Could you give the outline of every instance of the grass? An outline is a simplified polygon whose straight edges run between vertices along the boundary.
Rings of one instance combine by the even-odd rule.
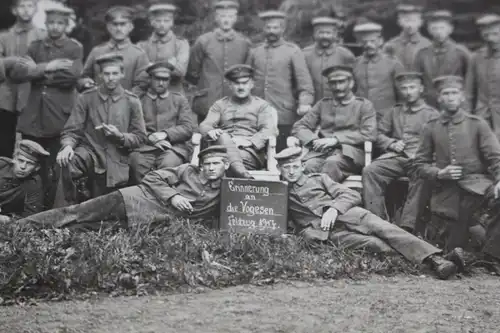
[[[85,296],[96,292],[114,295],[144,295],[159,292],[187,292],[201,288],[220,288],[243,284],[270,284],[285,280],[301,280],[349,278],[362,278],[373,273],[387,275],[402,273],[417,274],[419,269],[398,256],[386,257],[342,250],[331,245],[312,245],[295,236],[279,237],[222,233],[185,220],[178,220],[165,227],[153,230],[116,231],[78,232],[65,229],[38,230],[22,229],[14,225],[2,226],[0,232],[0,303],[8,304],[21,299],[65,299]]]

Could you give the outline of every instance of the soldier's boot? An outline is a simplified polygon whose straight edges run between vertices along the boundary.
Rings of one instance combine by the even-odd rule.
[[[446,259],[439,255],[430,255],[426,260],[430,265],[433,269],[439,279],[446,280],[453,275],[457,273],[457,266],[451,261]]]
[[[463,249],[458,247],[457,247],[450,252],[444,256],[445,259],[451,261],[457,266],[458,270],[458,272],[463,272],[465,269],[465,254]]]

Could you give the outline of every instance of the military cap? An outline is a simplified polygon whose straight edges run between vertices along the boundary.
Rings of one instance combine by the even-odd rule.
[[[115,53],[107,53],[97,57],[95,61],[97,65],[101,66],[101,67],[107,64],[123,64],[124,58],[121,54]]]
[[[447,88],[455,88],[462,89],[464,85],[464,82],[462,77],[458,76],[453,76],[449,75],[451,76],[440,76],[436,78],[433,80],[433,84],[436,90],[440,91]]]
[[[239,9],[240,4],[236,1],[226,0],[220,0],[222,1],[218,1],[214,4],[214,8],[217,9]]]
[[[481,27],[484,27],[499,24],[500,22],[500,16],[496,14],[487,14],[483,15],[476,20],[476,24]]]
[[[105,20],[106,22],[110,22],[119,18],[122,18],[128,20],[132,20],[134,16],[134,9],[131,8],[126,6],[114,6],[110,8],[109,8],[105,15]]]
[[[199,155],[198,153],[198,157],[201,161],[205,158],[214,157],[222,157],[227,158],[227,149],[225,146],[219,145],[213,145],[215,146],[210,146],[200,151]]]
[[[150,14],[167,13],[173,13],[177,11],[177,7],[175,5],[171,4],[154,4],[149,7],[148,11]]]
[[[379,33],[382,31],[382,26],[379,24],[372,22],[366,22],[368,23],[363,23],[355,25],[353,31],[354,33],[359,34]]]
[[[421,6],[409,4],[401,4],[396,7],[397,14],[398,13],[420,13],[423,11],[423,7]]]
[[[18,5],[22,2],[25,1],[29,1],[27,0],[14,0],[12,4],[13,6],[17,6]],[[38,0],[28,0],[34,3],[38,3],[40,1]]]
[[[284,12],[273,10],[269,10],[271,11],[265,11],[258,14],[260,19],[264,20],[277,19],[282,19],[282,20],[286,19],[286,15]]]
[[[227,69],[224,75],[227,80],[234,82],[238,79],[243,78],[253,78],[254,74],[254,70],[251,66],[243,64],[236,64]]]
[[[335,65],[327,68],[322,71],[322,76],[326,77],[328,81],[334,80],[337,79],[344,79],[348,77],[352,77],[353,75],[353,67],[349,65]]]
[[[149,65],[146,69],[146,71],[149,75],[153,77],[169,79],[171,76],[172,71],[175,69],[173,65],[170,62],[166,61],[158,61],[160,62],[153,63]]]
[[[418,80],[422,81],[423,78],[423,74],[420,72],[400,72],[402,73],[398,73],[395,77],[395,80],[400,83],[411,80]]]
[[[72,9],[62,5],[58,6],[55,6],[44,9],[47,16],[52,15],[59,15],[65,17],[69,17],[74,14],[74,11]]]
[[[453,19],[453,16],[451,12],[447,10],[435,10],[437,11],[427,12],[426,17],[427,21],[431,22],[436,21],[450,21],[450,23]]]
[[[298,147],[290,147],[282,150],[282,151],[275,155],[275,157],[276,161],[280,164],[284,164],[299,160],[302,158],[302,148]]]
[[[312,19],[312,24],[313,26],[324,25],[339,27],[342,24],[340,20],[334,18],[328,17],[316,17]]]
[[[29,140],[21,140],[19,143],[18,153],[23,155],[23,156],[36,163],[37,162],[46,157],[50,156],[50,153],[44,149],[41,145],[33,141]]]

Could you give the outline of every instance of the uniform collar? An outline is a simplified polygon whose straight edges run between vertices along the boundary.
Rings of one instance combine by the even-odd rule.
[[[281,38],[279,40],[273,43],[268,43],[266,40],[265,45],[265,47],[268,48],[275,48],[280,46],[284,44],[284,40],[285,39]]]
[[[125,93],[125,89],[121,86],[120,86],[111,93],[113,94],[108,94],[104,87],[102,85],[100,88],[99,86],[98,93],[99,95],[102,100],[107,101],[109,97],[115,102],[121,98],[124,94]]]
[[[55,47],[53,46],[60,48],[64,46],[64,42],[69,38],[65,35],[63,35],[60,39],[56,40],[53,40],[50,38],[49,37],[45,38],[44,42],[45,46],[50,47]]]
[[[442,123],[445,124],[449,123],[451,121],[455,124],[457,124],[465,120],[465,111],[464,111],[461,109],[459,109],[454,115],[450,116],[445,112],[441,112],[441,114],[440,118]]]
[[[217,189],[221,187],[222,178],[215,181],[211,181],[205,177],[204,173],[201,170],[199,174],[199,179],[202,185],[206,186],[208,183],[212,189]]]
[[[487,58],[500,58],[500,49],[498,50],[494,50],[488,47],[486,47],[485,50],[486,50],[485,54]]]
[[[18,23],[16,23],[12,28],[13,31],[17,33],[21,33],[30,31],[30,30],[34,29],[34,25],[31,23],[24,25],[22,25]]]
[[[122,50],[131,44],[131,42],[129,38],[128,38],[123,41],[119,43],[114,42],[116,41],[110,40],[108,43],[109,48],[113,50],[115,49],[120,50]]]
[[[328,48],[322,48],[318,46],[320,45],[316,45],[316,51],[317,55],[321,56],[324,55],[324,54],[329,56],[333,54],[336,50],[336,48],[334,44],[333,44]]]
[[[335,99],[332,99],[334,105],[345,105],[343,106],[350,104],[356,98],[354,94],[352,92],[349,94],[341,101],[340,102]]]
[[[382,53],[379,51],[376,55],[372,57],[368,57],[365,52],[364,54],[363,52],[363,61],[366,63],[370,62],[373,63],[377,63],[381,60],[382,56]]]
[[[404,44],[410,44],[408,43],[414,44],[418,44],[422,37],[420,33],[418,32],[413,35],[409,36],[408,36],[403,33],[401,33],[400,37],[401,39]]]
[[[415,105],[410,106],[406,104],[405,105],[405,111],[416,112],[417,112],[423,109],[426,105],[423,99],[421,99],[414,104]]]
[[[230,31],[226,32],[219,28],[216,28],[215,30],[215,34],[216,38],[220,41],[230,41],[234,39],[236,34],[234,30],[232,28]]]
[[[158,43],[165,44],[171,41],[174,36],[174,33],[171,31],[169,31],[166,35],[161,37],[157,35],[154,32],[151,38],[151,41],[154,43]]]
[[[302,175],[297,181],[296,181],[294,185],[296,184],[297,186],[302,187],[306,182],[309,177],[307,175],[303,174]]]
[[[169,96],[169,92],[168,89],[165,93],[160,95],[154,94],[150,91],[147,92],[147,95],[153,100],[160,99],[164,99],[168,97]]]
[[[433,43],[433,47],[434,53],[438,54],[442,54],[446,52],[452,44],[450,39],[445,40],[442,44],[438,44],[434,42]]]

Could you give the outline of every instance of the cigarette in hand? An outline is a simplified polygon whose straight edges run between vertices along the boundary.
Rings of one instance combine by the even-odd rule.
[[[99,130],[104,128],[104,126],[103,125],[99,125],[94,128],[97,130]]]

